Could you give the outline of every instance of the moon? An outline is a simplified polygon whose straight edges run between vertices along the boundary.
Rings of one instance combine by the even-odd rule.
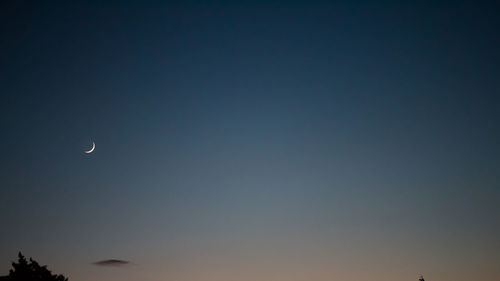
[[[92,148],[90,150],[86,151],[84,151],[84,153],[89,154],[93,152],[95,148],[95,142],[92,143]]]

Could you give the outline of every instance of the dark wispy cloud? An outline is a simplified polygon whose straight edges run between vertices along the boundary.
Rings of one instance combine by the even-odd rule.
[[[92,264],[99,266],[114,266],[116,267],[128,265],[130,264],[130,261],[115,259],[106,259],[108,260],[104,260],[93,262]]]

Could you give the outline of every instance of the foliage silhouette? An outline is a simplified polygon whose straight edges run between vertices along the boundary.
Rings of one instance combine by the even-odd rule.
[[[13,269],[10,270],[6,280],[11,281],[68,281],[68,279],[62,275],[53,274],[46,266],[40,266],[37,262],[30,258],[28,262],[24,256],[19,251],[18,258],[18,262],[12,262]]]

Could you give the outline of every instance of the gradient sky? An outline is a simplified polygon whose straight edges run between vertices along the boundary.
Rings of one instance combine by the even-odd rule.
[[[415,280],[421,273],[430,281],[498,281],[500,277],[500,66],[499,7],[488,4],[428,1],[402,4],[372,4],[367,1],[338,3],[296,1],[248,4],[221,2],[189,2],[111,3],[3,1],[0,5],[0,113],[1,119],[0,196],[0,275],[6,273],[19,250],[74,281],[162,281],[392,281]],[[107,259],[124,259],[134,264],[123,267],[99,267],[92,263]],[[85,155],[93,140],[96,144],[95,153]]]

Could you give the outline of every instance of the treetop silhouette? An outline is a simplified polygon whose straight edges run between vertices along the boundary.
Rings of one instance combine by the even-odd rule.
[[[62,275],[54,274],[44,266],[40,266],[36,261],[31,258],[30,257],[29,262],[19,251],[18,258],[18,262],[12,262],[12,266],[13,268],[9,271],[9,275],[3,278],[4,279],[10,281],[68,281],[68,279]]]

